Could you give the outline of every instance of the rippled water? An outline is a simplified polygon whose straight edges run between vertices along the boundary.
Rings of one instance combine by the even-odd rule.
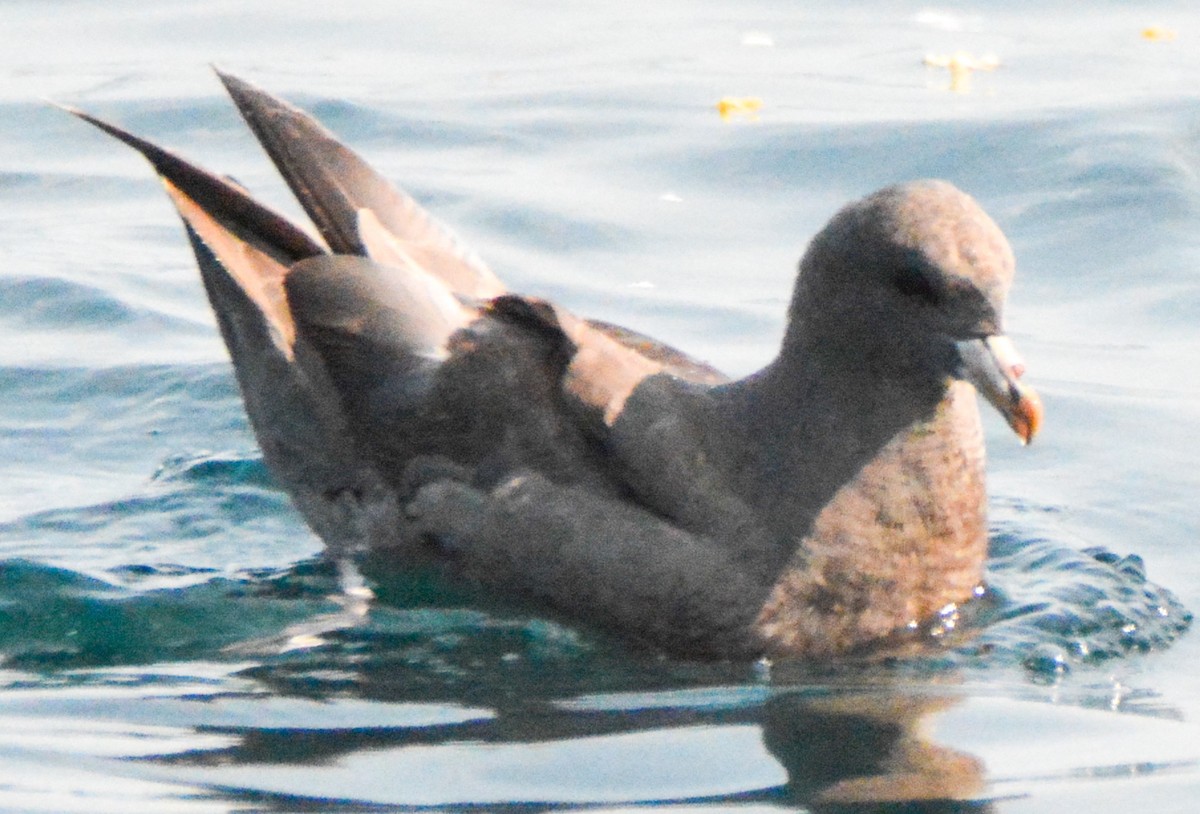
[[[666,3],[618,10],[610,4],[363,3],[321,10],[273,1],[254,4],[6,2],[0,77],[0,637],[0,811],[359,811],[365,806],[623,806],[647,803],[762,810],[913,811],[878,799],[962,797],[915,811],[1190,811],[1200,786],[1200,650],[1186,608],[1199,609],[1200,380],[1193,361],[1200,348],[1200,15],[1184,4],[958,4],[952,10],[909,4]],[[365,565],[375,602],[356,600],[262,467],[179,224],[146,165],[41,99],[75,103],[186,153],[295,211],[205,65],[213,61],[303,105],[456,228],[515,287],[654,334],[738,374],[766,361],[779,337],[795,261],[807,239],[841,203],[898,179],[944,176],[977,196],[1010,236],[1020,261],[1009,324],[1048,410],[1044,435],[1025,451],[989,416],[993,537],[990,593],[935,651],[908,663],[820,668],[676,662],[529,612]],[[1001,59],[961,94],[922,57],[962,50]],[[721,120],[715,104],[724,96],[762,98],[758,119]]]

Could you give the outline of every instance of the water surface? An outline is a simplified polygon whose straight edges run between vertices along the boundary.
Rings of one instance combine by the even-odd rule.
[[[872,810],[862,800],[956,797],[936,811],[1190,811],[1200,786],[1200,649],[1184,608],[1200,608],[1199,470],[1200,234],[1200,16],[1186,4],[917,4],[661,3],[617,10],[607,3],[354,3],[318,9],[272,1],[254,4],[6,2],[0,73],[0,505],[0,809],[15,811],[347,811],[521,804],[617,808],[648,803],[727,810]],[[832,669],[678,662],[484,598],[447,594],[417,575],[371,582],[379,597],[367,606],[339,593],[339,576],[263,468],[178,221],[143,161],[42,101],[46,97],[81,106],[186,153],[297,212],[206,67],[213,61],[303,105],[454,227],[513,287],[663,338],[737,375],[768,361],[779,338],[795,262],[808,238],[842,203],[899,179],[945,177],[975,195],[1009,234],[1020,262],[1008,325],[1047,404],[1045,433],[1026,450],[989,414],[993,538],[992,595],[964,625],[982,632],[910,664]],[[962,50],[1002,63],[959,94],[922,57]],[[762,98],[758,120],[722,121],[715,106],[725,96]]]

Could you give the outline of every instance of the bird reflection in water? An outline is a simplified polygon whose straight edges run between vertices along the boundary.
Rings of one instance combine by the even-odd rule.
[[[788,772],[787,795],[817,812],[861,813],[872,812],[922,812],[951,814],[994,811],[989,800],[972,799],[986,791],[984,763],[975,756],[940,745],[931,738],[932,719],[958,702],[955,696],[870,690],[825,694],[791,693],[774,696],[761,709],[765,745]]]

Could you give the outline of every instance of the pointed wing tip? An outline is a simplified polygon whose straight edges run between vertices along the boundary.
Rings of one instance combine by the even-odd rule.
[[[210,63],[210,67],[229,93],[233,95],[240,91],[252,90],[254,87],[251,83],[224,70],[215,63]]]
[[[211,65],[212,69],[239,110],[248,120],[265,107],[270,107],[266,104],[267,100],[274,106],[282,108],[288,107],[287,103],[277,98],[262,88],[249,81],[224,71],[215,65]]]
[[[214,217],[247,229],[286,255],[294,259],[326,254],[326,247],[307,232],[294,224],[289,219],[256,200],[237,184],[215,175],[171,152],[110,123],[77,109],[63,106],[67,110],[140,153],[152,166],[161,179],[168,184],[168,194],[172,188],[189,198]]]
[[[161,149],[116,125],[106,121],[75,107],[50,101],[50,103],[92,125],[109,135],[135,149],[154,164],[157,153],[162,153]]]
[[[51,99],[44,99],[45,102],[65,112],[103,129],[106,123],[92,115],[81,109],[72,105],[61,103]]]
[[[87,119],[89,115],[80,109],[68,104],[62,103],[47,97],[42,97],[42,101],[47,104],[78,117]]]
[[[67,113],[88,123],[109,135],[135,147],[131,140],[135,138],[130,133],[77,107],[50,99],[44,99],[45,102]]]

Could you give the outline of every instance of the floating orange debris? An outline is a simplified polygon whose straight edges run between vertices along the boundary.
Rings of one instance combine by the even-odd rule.
[[[930,67],[947,68],[950,74],[950,90],[954,92],[965,93],[969,91],[971,74],[976,71],[991,71],[996,69],[1001,63],[995,55],[988,54],[978,58],[965,51],[959,51],[949,55],[926,54],[922,63]]]
[[[1177,32],[1171,29],[1155,26],[1150,26],[1141,31],[1142,38],[1149,41],[1164,42],[1174,41],[1177,37]]]
[[[721,118],[726,121],[739,117],[744,117],[751,120],[758,120],[758,111],[763,107],[763,101],[756,97],[723,97],[718,102],[716,106]]]

